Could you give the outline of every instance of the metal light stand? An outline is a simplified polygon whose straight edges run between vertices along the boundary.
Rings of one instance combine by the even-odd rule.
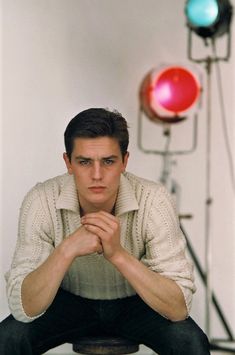
[[[170,137],[171,133],[169,124],[165,123],[163,129],[163,133],[166,138],[165,150],[156,150],[148,149],[144,147],[142,138],[143,132],[143,127],[142,123],[144,112],[140,107],[138,118],[138,130],[137,143],[139,148],[142,152],[146,154],[150,154],[161,155],[163,159],[163,166],[161,175],[160,179],[165,185],[169,185],[169,181],[171,172],[171,168],[173,164],[173,156],[176,155],[191,153],[196,149],[197,143],[197,129],[198,125],[197,120],[197,114],[195,114],[194,118],[192,140],[192,145],[189,149],[182,151],[169,151]],[[212,350],[216,350],[234,352],[233,348],[231,348],[231,345],[234,340],[233,335],[228,323],[214,292],[210,290],[209,294],[213,305],[217,313],[219,319],[229,339],[217,339],[215,342],[214,340],[210,342],[210,346]],[[187,218],[192,218],[192,215],[188,214],[179,215],[180,221],[180,226],[183,233],[185,237],[187,244],[187,248],[202,281],[205,287],[207,288],[208,284],[207,270],[204,271],[194,249],[184,228],[182,223],[182,219]],[[178,194],[179,190],[179,185],[175,180],[171,180],[171,187],[169,190],[176,198],[176,202],[179,198]],[[220,344],[217,342],[220,341]]]
[[[210,235],[211,217],[211,206],[213,201],[211,195],[211,123],[211,80],[212,64],[219,61],[228,61],[230,56],[231,40],[231,34],[229,29],[227,33],[227,47],[225,56],[221,57],[213,56],[215,57],[193,58],[192,53],[192,31],[189,27],[188,38],[188,58],[192,61],[199,64],[205,64],[207,79],[207,120],[206,135],[207,139],[206,146],[206,189],[205,212],[205,260],[206,268],[204,276],[206,291],[206,331],[211,345],[211,349],[235,352],[235,340],[224,316],[220,318],[227,333],[229,339],[211,339],[211,329],[210,324],[212,303],[215,305],[212,287],[211,273],[212,261],[212,243]],[[220,317],[221,310],[215,307]],[[208,40],[205,39],[205,45],[208,45]],[[212,37],[212,46],[214,46],[214,40]]]
[[[179,186],[175,180],[170,180],[171,169],[174,163],[173,157],[177,155],[189,154],[196,150],[197,142],[197,138],[198,116],[196,112],[194,115],[193,125],[192,132],[192,142],[190,147],[184,150],[175,150],[173,151],[169,149],[170,145],[171,133],[171,124],[160,121],[163,128],[163,134],[166,139],[165,147],[163,150],[149,149],[145,148],[143,142],[142,136],[143,130],[143,125],[142,120],[143,122],[144,111],[140,106],[138,117],[138,132],[137,143],[140,150],[146,154],[151,154],[160,155],[162,158],[162,170],[160,180],[164,185],[168,187],[169,191],[176,197],[176,202],[179,201]],[[186,214],[181,216],[183,218],[191,218],[191,215]]]

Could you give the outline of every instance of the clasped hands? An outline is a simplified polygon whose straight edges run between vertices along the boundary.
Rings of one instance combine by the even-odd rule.
[[[101,245],[97,247],[97,253],[103,253],[104,257],[110,260],[118,253],[123,249],[120,243],[120,224],[118,218],[109,213],[102,211],[97,212],[89,213],[81,217],[81,222],[85,229],[89,232],[97,236]]]

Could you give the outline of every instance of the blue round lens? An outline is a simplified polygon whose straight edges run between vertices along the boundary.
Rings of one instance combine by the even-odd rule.
[[[218,3],[216,0],[188,0],[186,6],[186,15],[188,19],[188,20],[193,26],[204,27],[208,27],[214,24],[217,18],[219,12]]]

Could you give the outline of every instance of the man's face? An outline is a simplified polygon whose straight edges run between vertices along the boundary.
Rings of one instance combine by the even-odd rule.
[[[105,137],[99,137],[97,138],[77,138],[74,142],[74,146],[70,162],[66,154],[64,154],[64,158],[69,174],[73,174],[74,176],[78,192],[79,202],[84,213],[101,210],[111,212],[112,209],[115,203],[120,181],[120,176],[126,167],[128,159],[128,152],[125,156],[123,160],[118,142],[115,138]]]

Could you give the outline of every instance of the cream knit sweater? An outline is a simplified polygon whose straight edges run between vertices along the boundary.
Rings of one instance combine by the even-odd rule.
[[[149,268],[177,282],[183,292],[188,311],[190,310],[192,294],[195,290],[192,271],[192,265],[185,255],[185,240],[180,229],[177,215],[174,204],[169,194],[161,184],[148,181],[125,172],[121,177],[121,181],[118,196],[115,207],[115,215],[120,218],[121,230],[121,243],[126,250],[137,258]],[[21,285],[25,276],[39,266],[60,243],[65,238],[77,229],[80,225],[79,205],[76,188],[73,176],[65,174],[36,185],[25,197],[20,212],[18,238],[15,252],[10,270],[6,274],[8,300],[10,309],[15,318],[28,323],[34,319],[26,315],[22,306],[21,297]],[[67,272],[61,284],[62,288],[80,296],[93,299],[115,299],[134,295],[135,291],[121,274],[102,255],[94,254],[76,258]]]

